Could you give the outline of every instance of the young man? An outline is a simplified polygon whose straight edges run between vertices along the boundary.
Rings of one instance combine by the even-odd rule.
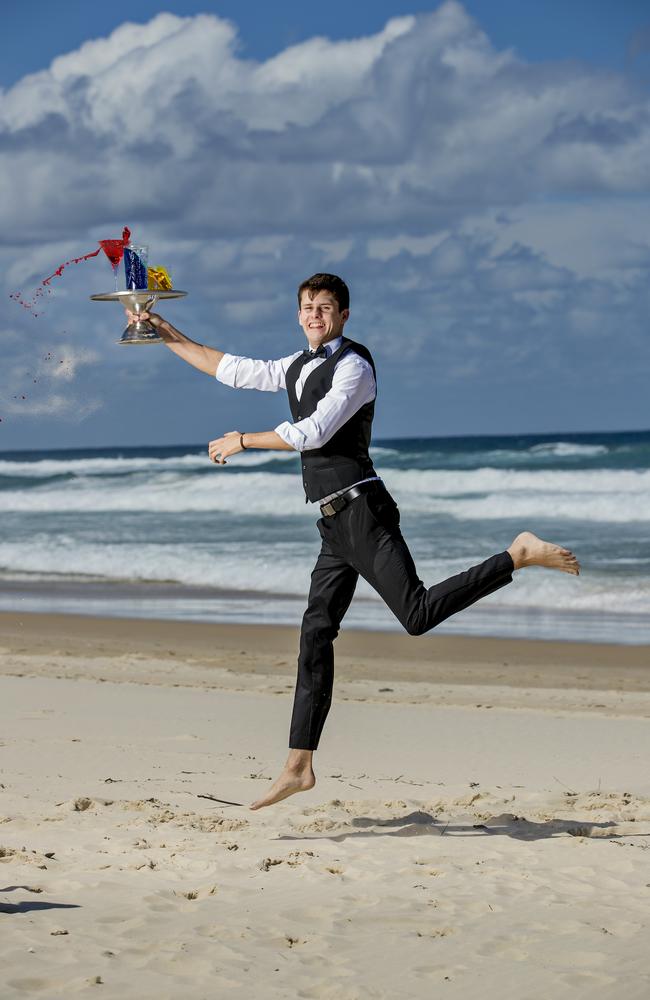
[[[334,665],[333,642],[350,603],[360,574],[375,588],[410,635],[418,635],[512,581],[512,571],[537,564],[578,576],[580,566],[572,552],[525,531],[516,537],[509,548],[462,573],[427,589],[423,586],[399,527],[399,510],[374,470],[369,451],[376,392],[375,365],[368,349],[343,336],[349,313],[349,291],[343,280],[333,274],[315,274],[298,287],[298,319],[310,348],[273,362],[237,357],[193,342],[159,316],[149,316],[170,349],[188,363],[232,387],[276,391],[286,388],[293,418],[272,430],[252,433],[229,432],[208,444],[209,459],[223,466],[231,455],[250,448],[295,450],[301,453],[303,483],[307,500],[318,503],[322,517],[316,522],[323,544],[312,574],[308,605],[302,622],[297,680],[290,731],[289,755],[283,770],[266,795],[250,805],[255,810],[315,786],[312,758],[331,704]]]

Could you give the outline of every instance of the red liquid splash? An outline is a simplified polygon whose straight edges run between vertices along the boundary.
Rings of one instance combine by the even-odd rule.
[[[99,241],[99,249],[63,263],[48,277],[42,280],[40,284],[34,292],[31,300],[23,298],[21,292],[12,292],[9,297],[36,316],[40,314],[34,309],[38,301],[46,292],[50,293],[49,285],[55,277],[60,277],[67,266],[81,262],[97,256],[103,250],[111,263],[112,268],[116,269],[122,259],[124,248],[129,242],[131,234],[129,228],[124,226],[121,240],[105,240]]]
[[[54,277],[60,277],[64,269],[71,264],[76,264],[96,256],[100,253],[101,247],[97,249],[97,250],[77,258],[74,258],[61,264],[52,275],[42,280],[41,285],[46,287],[50,284]]]
[[[99,241],[99,248],[92,252],[64,262],[49,276],[42,280],[34,292],[31,299],[24,298],[21,292],[10,293],[10,298],[27,310],[36,318],[41,314],[36,311],[36,305],[45,293],[51,294],[50,284],[55,277],[60,277],[66,267],[95,257],[103,250],[115,271],[123,257],[124,248],[129,242],[131,234],[129,228],[124,226],[121,240],[117,239]],[[27,400],[27,395],[21,393],[12,397],[16,400]],[[49,351],[44,360],[48,361],[55,360]],[[38,382],[37,378],[32,379],[34,385]],[[60,360],[58,364],[64,364],[64,360]],[[4,419],[0,417],[0,423]]]

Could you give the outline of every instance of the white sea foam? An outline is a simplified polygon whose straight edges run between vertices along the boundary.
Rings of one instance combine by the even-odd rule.
[[[650,521],[650,471],[626,470],[542,470],[538,471],[483,468],[469,471],[442,471],[389,470],[383,478],[405,514],[431,514],[472,521],[511,518],[571,519],[618,523]],[[210,512],[252,517],[294,516],[314,518],[314,508],[305,506],[298,471],[291,476],[261,471],[236,471],[209,465],[205,475],[187,476],[187,472],[172,465],[150,472],[140,468],[134,476],[98,478],[94,475],[45,483],[25,489],[6,489],[0,492],[0,512],[108,512],[113,511]]]
[[[163,457],[114,457],[47,459],[27,461],[0,460],[0,477],[5,476],[33,478],[48,478],[61,475],[90,476],[112,475],[125,473],[178,471],[186,471],[207,469],[211,467],[206,445],[205,454],[193,453],[181,456]],[[296,453],[255,451],[248,454],[240,454],[228,461],[245,467],[263,465],[273,462],[297,461]]]
[[[52,537],[44,535],[35,537],[30,544],[8,542],[0,545],[0,571],[4,577],[29,574],[31,578],[92,577],[109,581],[175,582],[187,585],[207,586],[229,591],[293,595],[304,600],[319,544],[276,543],[269,549],[241,541],[212,544],[96,544],[81,542],[71,536]],[[516,574],[513,583],[484,599],[480,605],[506,608],[589,611],[647,614],[650,607],[650,578],[624,578],[593,570],[578,578],[548,570],[535,570]],[[470,560],[424,558],[417,561],[418,571],[425,584],[430,585],[469,567]],[[361,579],[357,589],[357,596],[379,600],[378,595]]]
[[[650,503],[646,495],[592,494],[557,495],[532,492],[526,493],[495,494],[479,498],[426,498],[411,502],[407,499],[401,506],[404,511],[442,515],[461,521],[517,520],[524,521],[531,519],[584,521],[623,524],[650,521]]]
[[[195,451],[179,456],[135,456],[127,454],[110,457],[77,457],[73,454],[66,457],[26,460],[0,459],[0,485],[2,476],[45,478],[62,475],[91,476],[163,471],[176,469],[184,471],[204,469],[209,465],[206,442],[205,452]],[[539,443],[523,450],[496,449],[491,451],[458,452],[457,459],[475,462],[479,457],[484,464],[492,459],[498,461],[500,466],[509,459],[515,465],[535,457],[589,457],[607,454],[609,450],[605,445],[559,442]],[[373,459],[384,468],[391,469],[391,462],[401,463],[407,458],[411,467],[417,467],[419,460],[430,461],[433,455],[430,450],[403,452],[396,448],[378,445],[371,448]],[[234,466],[253,467],[278,462],[298,462],[296,453],[282,452],[251,451],[245,454],[241,453],[229,460]],[[438,452],[437,456],[443,462],[451,456]],[[502,469],[494,469],[495,474],[502,474]]]
[[[276,544],[264,554],[258,545],[235,542],[216,545],[194,543],[166,544],[141,543],[137,545],[83,543],[70,536],[51,537],[44,535],[35,537],[29,544],[8,542],[0,545],[0,569],[5,576],[18,573],[44,577],[61,575],[119,581],[175,582],[189,585],[208,586],[222,589],[282,594],[303,594],[307,592],[310,574],[318,549],[316,540],[313,547]]]
[[[458,497],[469,494],[480,495],[526,491],[575,494],[580,493],[644,494],[650,499],[650,470],[620,470],[600,469],[578,470],[517,470],[483,467],[471,470],[390,470],[384,475],[384,479],[390,489],[394,483],[403,493]]]
[[[153,511],[164,513],[214,512],[248,515],[306,515],[306,507],[298,477],[251,473],[229,476],[227,468],[214,467],[209,475],[189,479],[178,472],[171,471],[151,476],[134,477],[125,482],[118,479],[108,479],[98,483],[91,478],[51,484],[27,490],[7,490],[0,493],[0,511],[35,512],[72,512]]]
[[[650,470],[558,470],[522,471],[482,468],[469,471],[390,471],[384,478],[388,487],[398,498],[401,509],[406,513],[424,513],[444,515],[459,520],[490,520],[506,518],[551,518],[624,523],[650,520]]]
[[[592,444],[583,444],[572,442],[557,441],[557,442],[542,443],[533,446],[528,450],[535,455],[549,455],[559,457],[589,457],[607,454],[609,450],[606,445]]]

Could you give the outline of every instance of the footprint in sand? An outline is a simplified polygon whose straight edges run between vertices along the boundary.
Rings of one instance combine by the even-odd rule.
[[[327,817],[320,817],[304,823],[300,823],[292,822],[291,825],[294,830],[299,833],[318,833],[344,830],[350,827],[350,823],[341,823]]]
[[[157,913],[164,913],[176,910],[176,902],[173,890],[162,890],[154,894],[142,897],[142,901],[146,904],[148,909]],[[106,922],[106,918],[97,917],[98,922]]]
[[[285,934],[285,941],[288,947],[292,948],[298,945],[306,944],[308,939],[304,939],[297,937],[293,937]]]
[[[73,801],[71,807],[73,811],[80,812],[86,811],[94,806],[93,800],[87,797],[79,797]]]
[[[211,886],[202,888],[186,890],[173,890],[174,895],[182,897],[190,901],[204,898],[215,895],[217,892],[217,888],[216,884]]]
[[[495,956],[509,960],[521,962],[529,960],[529,951],[521,947],[519,943],[520,939],[516,936],[501,936],[492,938],[485,942],[476,949],[476,954],[488,958]]]
[[[42,854],[34,850],[30,851],[0,846],[0,863],[9,863],[13,862],[33,864],[40,869],[48,869],[47,861],[55,858],[55,852],[49,852]]]
[[[269,871],[271,867],[284,864],[290,867],[297,867],[303,863],[302,858],[312,858],[316,856],[313,851],[294,851],[283,858],[272,858],[268,857],[262,860],[258,867],[263,871]]]
[[[33,978],[27,978],[23,979],[15,979],[5,981],[7,986],[26,993],[39,991],[50,990],[58,985],[52,980]]]

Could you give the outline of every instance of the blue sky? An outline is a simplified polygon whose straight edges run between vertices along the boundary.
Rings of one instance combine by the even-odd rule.
[[[53,4],[47,0],[11,0],[3,6],[5,36],[8,42],[0,67],[0,86],[10,86],[27,73],[45,68],[55,56],[78,47],[87,39],[108,34],[126,20],[144,22],[163,10],[180,15],[211,13],[233,20],[238,26],[243,56],[264,60],[286,47],[322,33],[337,40],[379,31],[390,17],[431,11],[437,5],[405,0],[377,0],[364,4],[350,4],[348,0],[331,0],[326,4],[305,0],[284,0],[268,5],[256,0],[226,0],[218,3],[187,1],[161,4],[156,0],[138,0],[137,4],[116,0],[102,4],[76,0]],[[463,5],[479,22],[497,48],[513,48],[527,60],[579,59],[620,70],[630,70],[637,59],[631,58],[630,47],[650,29],[650,13],[646,0],[471,0]]]
[[[350,333],[370,346],[379,364],[380,392],[376,430],[378,436],[646,428],[649,324],[650,12],[642,2],[478,0],[427,5],[381,0],[370,5],[291,3],[139,3],[136,26],[126,3],[51,5],[26,1],[3,9],[9,45],[0,70],[0,148],[3,156],[0,253],[5,291],[0,326],[5,363],[0,374],[0,449],[202,441],[231,429],[264,430],[285,417],[285,399],[227,390],[177,362],[164,348],[120,349],[113,344],[122,326],[117,306],[89,303],[88,294],[111,288],[106,263],[95,260],[64,272],[36,319],[8,298],[17,289],[26,294],[62,260],[83,253],[127,224],[191,296],[168,308],[168,317],[195,339],[240,353],[275,357],[301,346],[294,315],[294,288],[305,274],[324,269],[340,272],[353,288]]]

